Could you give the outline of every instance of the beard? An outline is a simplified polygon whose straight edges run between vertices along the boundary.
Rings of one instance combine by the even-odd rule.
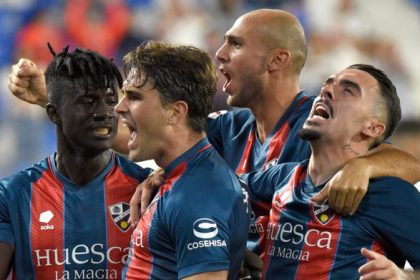
[[[306,128],[306,129],[304,128],[299,131],[299,135],[301,138],[301,139],[309,141],[309,142],[314,141],[315,141],[321,138],[321,133],[317,131]]]

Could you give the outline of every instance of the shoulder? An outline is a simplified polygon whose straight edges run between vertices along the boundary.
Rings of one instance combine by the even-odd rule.
[[[410,201],[412,205],[413,204],[420,208],[420,192],[416,188],[416,187],[408,182],[396,177],[380,177],[369,181],[368,191],[366,195],[366,201],[370,202],[374,202],[392,204],[406,204]]]
[[[190,163],[185,173],[179,181],[179,184],[185,184],[188,188],[191,194],[198,192],[205,193],[209,195],[219,196],[221,193],[225,197],[230,194],[237,195],[240,190],[240,184],[235,174],[227,165],[217,152],[213,148],[201,153],[203,154],[194,161]]]
[[[0,180],[0,193],[12,195],[16,193],[25,187],[30,187],[32,183],[36,182],[41,178],[43,174],[49,167],[47,158],[37,163],[32,166],[22,170],[13,175],[4,178]]]
[[[128,176],[139,179],[140,180],[144,180],[153,170],[150,168],[144,168],[139,165],[136,163],[118,154],[115,154],[115,163],[121,168],[122,172]]]
[[[216,123],[231,124],[235,124],[239,123],[242,124],[247,121],[255,119],[254,118],[252,112],[248,109],[234,109],[236,110],[228,111],[220,111],[209,114],[208,118],[208,122],[211,124]]]

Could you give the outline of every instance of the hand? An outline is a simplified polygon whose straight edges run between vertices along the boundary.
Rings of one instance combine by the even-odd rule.
[[[9,74],[9,78],[8,87],[12,94],[18,98],[29,103],[39,105],[45,107],[48,101],[47,94],[46,84],[44,75],[41,69],[32,61],[28,59],[22,58],[17,62],[19,63],[13,65],[11,73]]]
[[[345,166],[339,171],[333,177],[317,195],[311,198],[312,201],[317,202],[323,202],[328,199],[328,205],[337,212],[343,215],[353,215],[357,210],[362,199],[367,191],[370,175],[368,166],[364,163],[363,158],[357,158],[347,162]]]
[[[135,192],[132,197],[130,201],[130,216],[128,221],[134,229],[136,227],[139,220],[139,205],[140,207],[140,214],[143,215],[150,203],[153,195],[159,187],[164,181],[164,169],[157,169],[149,175],[149,177],[145,179],[142,183],[138,185]]]
[[[361,251],[362,255],[368,259],[368,262],[359,268],[359,273],[362,275],[359,280],[369,280],[382,279],[393,280],[414,279],[414,273],[411,271],[405,271],[396,266],[396,264],[391,261],[383,255],[367,249],[362,247]]]

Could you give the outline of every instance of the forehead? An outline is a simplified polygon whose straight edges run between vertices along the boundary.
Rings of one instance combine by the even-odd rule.
[[[339,82],[341,80],[347,80],[358,84],[363,92],[378,91],[379,89],[379,85],[376,79],[368,73],[364,71],[357,69],[345,69],[333,76],[334,80]]]
[[[108,94],[106,95],[112,94],[117,95],[118,91],[118,84],[115,80],[112,84],[112,87],[106,87],[94,85],[93,80],[89,77],[85,78],[79,77],[81,78],[76,78],[72,80],[67,79],[63,81],[61,88],[63,89],[61,94],[67,98],[75,97],[83,95],[103,95]]]
[[[239,17],[234,23],[232,27],[226,32],[226,35],[231,35],[235,36],[248,37],[257,35],[256,32],[256,26],[257,24],[256,19],[248,15],[244,15],[244,16]]]

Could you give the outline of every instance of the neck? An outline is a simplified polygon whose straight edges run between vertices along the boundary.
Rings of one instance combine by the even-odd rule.
[[[314,185],[319,185],[326,182],[340,170],[350,160],[359,156],[367,153],[367,150],[364,151],[363,147],[355,143],[337,145],[337,146],[327,144],[315,143],[311,143],[312,152],[310,158],[308,167],[309,175]]]
[[[108,164],[111,158],[111,151],[109,150],[96,155],[87,157],[80,155],[75,155],[70,153],[66,151],[60,151],[60,148],[57,153],[56,162],[57,168],[60,173],[69,179],[76,184],[81,186],[85,185],[91,181],[101,173]]]
[[[175,130],[177,134],[173,134],[169,137],[164,146],[165,147],[155,159],[156,164],[165,169],[177,158],[190,149],[206,136],[204,132],[200,133],[195,132],[187,128]]]
[[[299,92],[299,86],[297,80],[294,79],[276,78],[273,83],[269,84],[263,92],[258,96],[261,96],[257,102],[250,109],[255,117],[259,142],[263,143],[273,130],[278,121],[285,113]],[[277,81],[283,81],[280,83]]]

